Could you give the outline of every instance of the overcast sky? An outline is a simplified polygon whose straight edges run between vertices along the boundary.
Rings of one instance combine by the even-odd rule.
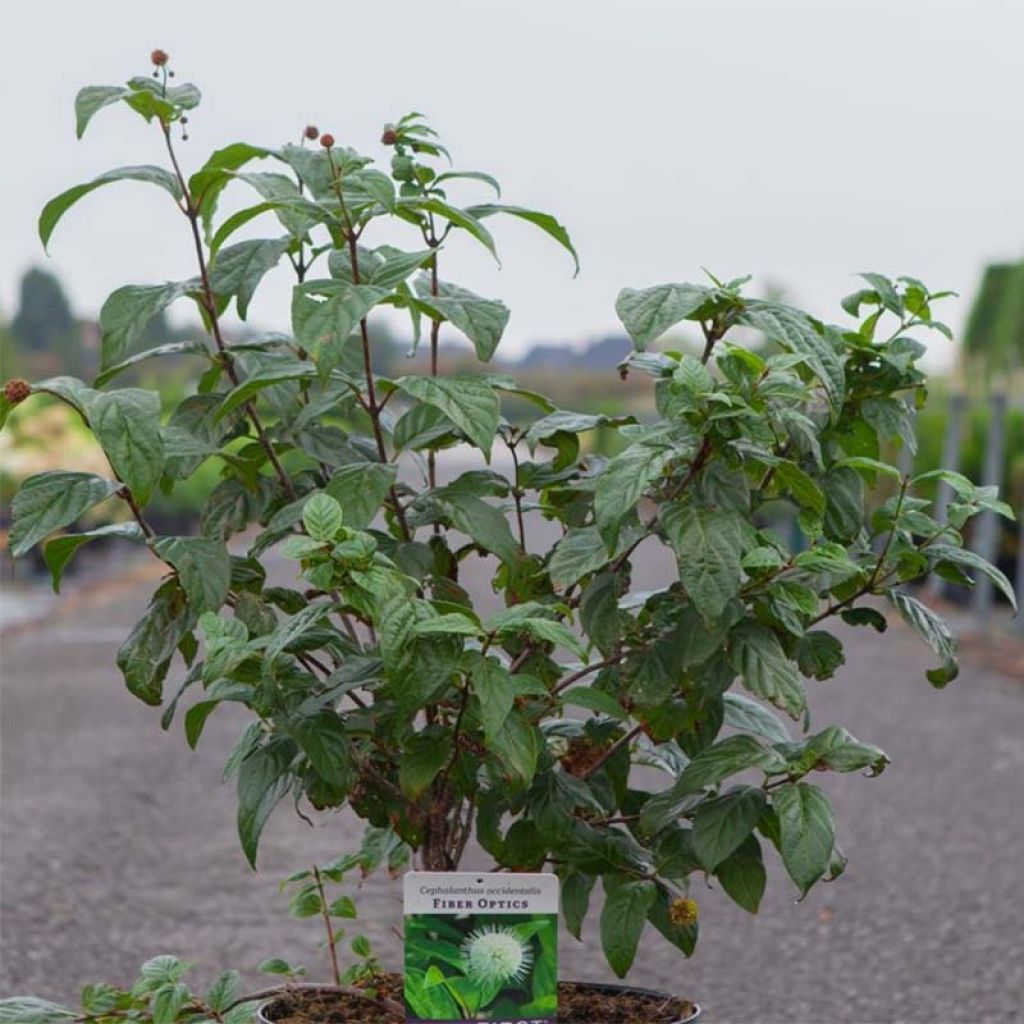
[[[463,238],[445,256],[442,276],[511,305],[510,346],[594,336],[616,328],[613,305],[618,288],[698,278],[702,264],[721,277],[751,273],[830,318],[858,269],[914,274],[966,297],[948,311],[957,326],[985,261],[1024,256],[1023,0],[866,0],[654,2],[650,0],[297,0],[181,0],[161,5],[128,0],[35,0],[6,6],[0,38],[0,223],[0,309],[11,312],[21,271],[44,258],[34,229],[38,210],[49,196],[115,165],[163,162],[158,135],[124,108],[102,111],[81,143],[74,139],[73,97],[80,85],[117,83],[146,70],[152,47],[168,49],[179,78],[199,83],[206,99],[192,119],[182,158],[194,169],[212,149],[238,139],[270,145],[293,139],[307,121],[376,156],[381,124],[412,108],[426,112],[451,147],[457,167],[489,170],[503,180],[506,200],[552,211],[571,229],[584,268],[576,280],[563,252],[518,222],[494,223],[504,262],[500,271]],[[78,311],[95,314],[108,292],[125,281],[146,283],[192,276],[186,224],[161,191],[127,182],[98,191],[70,213],[54,235],[48,265],[64,278]],[[286,327],[289,282],[284,271],[253,305],[249,319],[272,328]]]

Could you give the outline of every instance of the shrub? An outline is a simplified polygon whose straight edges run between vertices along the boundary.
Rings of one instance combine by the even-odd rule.
[[[73,202],[106,183],[130,178],[157,187],[180,211],[198,257],[193,279],[118,288],[102,307],[102,372],[93,387],[64,376],[32,385],[75,408],[106,451],[112,476],[59,470],[27,479],[14,501],[13,550],[22,554],[111,495],[123,499],[134,518],[114,530],[146,546],[168,571],[116,658],[131,694],[163,710],[165,729],[183,704],[186,741],[195,747],[211,714],[230,701],[252,714],[226,765],[238,782],[238,834],[252,864],[266,819],[284,798],[319,812],[348,808],[368,824],[367,845],[343,864],[403,863],[410,848],[425,869],[455,869],[473,835],[500,867],[522,871],[553,865],[561,877],[565,920],[578,936],[597,880],[604,886],[601,937],[613,971],[627,973],[647,922],[688,955],[699,930],[691,880],[711,875],[740,907],[756,912],[765,886],[764,850],[774,848],[801,894],[845,865],[821,772],[883,771],[887,755],[837,725],[795,735],[782,716],[807,725],[806,679],[829,679],[844,662],[833,621],[884,633],[888,621],[872,599],[883,595],[936,653],[929,680],[941,688],[957,675],[954,641],[944,623],[904,587],[933,570],[956,579],[983,572],[1009,594],[1006,578],[961,546],[959,528],[984,508],[1009,513],[993,491],[941,470],[911,480],[880,459],[881,446],[910,431],[903,397],[926,395],[915,331],[947,329],[932,317],[933,294],[919,280],[865,275],[865,288],[843,302],[853,326],[830,326],[789,305],[744,297],[742,280],[624,289],[616,308],[637,349],[620,372],[650,376],[658,409],[655,423],[561,409],[502,374],[436,373],[440,329],[464,332],[485,364],[498,346],[510,313],[500,301],[478,296],[442,276],[447,247],[462,239],[496,255],[489,223],[502,214],[530,221],[576,257],[566,230],[550,215],[497,201],[457,206],[463,187],[499,188],[490,175],[446,169],[447,150],[417,113],[386,126],[390,174],[327,136],[278,149],[234,142],[186,177],[173,135],[200,100],[194,85],[170,85],[165,61],[155,77],[81,91],[77,103],[79,136],[100,108],[123,103],[164,136],[170,165],[120,168],[56,197],[39,219],[44,244]],[[222,321],[231,303],[243,319],[263,276],[282,263],[293,270],[292,331],[229,344]],[[109,386],[124,368],[186,346],[206,362],[193,391],[165,418],[156,392]],[[145,515],[155,492],[173,490],[211,459],[221,467],[195,536],[156,536]],[[374,373],[368,319],[382,310],[404,311],[413,342],[429,345],[433,372],[387,378]],[[136,351],[148,319],[180,298],[198,305],[209,339]],[[642,545],[661,545],[678,572],[654,593],[633,590],[632,559]],[[646,351],[652,341],[684,320],[703,329],[703,355]],[[799,543],[789,544],[762,524],[761,507],[781,500],[798,511]],[[937,522],[916,490],[937,475],[956,491],[948,523]],[[55,579],[90,532],[48,540],[45,553]],[[258,202],[222,220],[219,196],[235,183],[255,190]],[[619,433],[613,458],[583,453],[581,437],[599,428]],[[507,395],[533,403],[533,421],[514,426],[501,417]],[[410,249],[372,242],[382,221],[409,228]],[[443,472],[454,446],[477,452],[475,468]],[[269,582],[267,563],[284,558],[294,567],[287,584]],[[866,517],[865,496],[885,479],[893,494]],[[502,607],[487,612],[474,583],[487,576]],[[770,356],[741,345],[744,329],[771,340]],[[267,236],[233,240],[243,224],[274,225]],[[175,694],[163,689],[176,658],[187,671]],[[538,546],[529,529],[545,520],[556,541]]]

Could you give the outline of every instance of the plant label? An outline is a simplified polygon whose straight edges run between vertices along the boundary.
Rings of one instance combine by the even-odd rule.
[[[557,1014],[559,880],[551,874],[443,872],[410,872],[404,878],[405,945],[405,997],[407,1022],[447,1024],[463,1021],[492,1022],[496,1024],[553,1024]]]

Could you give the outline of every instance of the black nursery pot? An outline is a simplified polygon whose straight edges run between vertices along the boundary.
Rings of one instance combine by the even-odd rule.
[[[612,996],[619,994],[633,994],[648,997],[654,1000],[667,1001],[673,997],[663,992],[631,986],[612,984],[606,984],[586,983],[586,988]],[[691,1024],[701,1017],[701,1007],[693,1003],[694,1009],[690,1015],[674,1020],[670,1024]]]
[[[665,1003],[675,998],[659,991],[629,986],[613,984],[577,983],[577,987],[608,996],[627,995],[631,994],[656,1003]],[[277,1024],[277,1016],[273,1009],[278,1000],[272,997],[257,1008],[256,1017],[258,1024]],[[694,1024],[701,1016],[701,1007],[693,1003],[693,1010],[689,1015],[671,1021],[659,1020],[650,1024]],[[594,1021],[589,1024],[600,1024],[602,1022]]]

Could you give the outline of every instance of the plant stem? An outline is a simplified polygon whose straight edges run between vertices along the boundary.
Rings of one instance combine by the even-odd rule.
[[[624,653],[619,653],[577,671],[562,679],[551,691],[552,696],[562,692],[574,683],[587,676],[608,667],[614,666],[624,660],[626,656]]]
[[[225,370],[234,386],[238,386],[240,379],[235,368],[233,358],[224,341],[220,326],[215,297],[211,284],[199,226],[199,214],[174,150],[169,125],[161,123],[167,150],[183,196],[185,214],[189,221],[200,274],[203,293],[203,305],[209,318],[210,330],[222,359]],[[245,402],[245,409],[256,431],[259,441],[283,488],[291,500],[295,500],[297,496],[292,480],[285,470],[259,417],[254,402]]]
[[[327,904],[322,877],[317,866],[313,865],[313,873],[320,900],[320,905],[326,933],[330,964],[333,982],[337,986],[341,986],[341,974],[338,959],[336,945],[337,939]]]
[[[522,503],[522,492],[519,485],[519,462],[516,447],[517,442],[511,441],[506,441],[513,462],[514,474],[512,491],[515,507],[520,546],[525,554],[527,548],[525,527]]]
[[[363,316],[360,320],[360,331],[367,395],[365,406],[372,428],[381,463],[386,465],[389,461],[386,444],[380,422],[380,406],[377,402],[367,318]],[[357,243],[358,236],[352,223],[344,196],[340,172],[335,163],[332,152],[328,148],[327,153],[333,180],[333,185],[345,221],[345,234],[349,255],[353,284],[359,286],[360,276]],[[405,539],[412,539],[412,534],[395,487],[391,487],[389,494],[398,523]]]
[[[441,320],[434,317],[431,322],[430,341],[430,368],[431,376],[435,378],[439,375],[439,335]],[[437,242],[432,230],[427,240],[429,245],[435,250],[431,263],[430,276],[432,296],[436,297],[439,291]],[[431,489],[436,488],[436,453],[432,448],[428,453],[428,481]]]
[[[645,725],[638,725],[614,742],[598,759],[580,774],[579,778],[585,779],[601,768],[610,758],[644,731]]]

